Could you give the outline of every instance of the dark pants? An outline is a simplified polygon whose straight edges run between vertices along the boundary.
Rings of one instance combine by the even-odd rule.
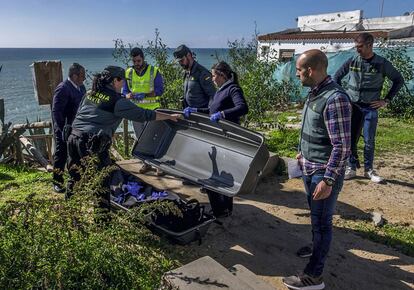
[[[213,211],[214,216],[219,217],[231,215],[233,208],[233,197],[229,197],[213,191],[209,190],[207,190],[207,192],[212,211]]]
[[[75,183],[79,181],[81,177],[78,169],[83,169],[81,160],[85,157],[90,156],[90,152],[88,150],[88,142],[91,136],[87,134],[82,135],[78,136],[71,134],[68,139],[68,169],[70,177],[67,183],[66,198],[70,198],[73,194],[73,190]],[[109,209],[110,192],[109,187],[109,182],[110,178],[109,176],[105,178],[102,186],[106,189],[103,194],[99,196],[99,207]],[[109,153],[109,150],[105,150],[97,154],[98,160],[97,171],[101,171],[105,167],[111,165],[111,161]]]
[[[363,131],[364,141],[364,166],[366,171],[373,169],[374,154],[375,148],[375,139],[376,131],[378,120],[378,111],[367,106],[362,107],[353,103],[352,107],[353,109],[351,123],[351,154],[349,160],[349,165],[354,171],[359,165],[359,160],[358,156],[357,147],[362,130]]]
[[[342,188],[344,175],[338,176],[329,197],[322,200],[313,200],[312,195],[318,183],[321,182],[324,176],[324,170],[320,170],[311,175],[304,175],[303,178],[307,199],[311,212],[311,218],[313,241],[313,248],[312,255],[304,271],[308,275],[315,277],[322,275],[324,266],[329,250],[332,238],[332,218],[335,208],[335,206],[338,195]]]
[[[62,132],[60,131],[55,130],[54,133],[55,150],[53,158],[54,162],[53,163],[54,167],[53,176],[53,183],[57,185],[63,186],[64,182],[63,174],[64,172],[68,154],[67,151],[67,145],[66,141],[63,140],[62,136]]]
[[[352,107],[351,128],[351,154],[349,158],[349,162],[351,167],[355,170],[356,168],[360,166],[357,147],[361,134],[363,121],[363,115],[359,106],[354,103],[352,103]]]

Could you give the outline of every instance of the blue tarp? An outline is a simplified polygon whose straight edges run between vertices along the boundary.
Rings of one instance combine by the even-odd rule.
[[[296,97],[297,98],[292,98],[292,101],[297,101],[303,99],[306,95],[309,89],[310,88],[302,88],[300,83],[300,82],[296,77],[296,72],[295,65],[298,54],[290,61],[280,65],[275,71],[274,76],[278,80],[293,81],[303,89],[301,89],[301,95]],[[333,75],[347,59],[356,55],[354,48],[350,50],[337,52],[338,53],[327,53],[328,59],[328,74]],[[414,47],[407,47],[407,54],[414,62]],[[410,91],[414,92],[414,80],[410,80],[407,85]],[[377,53],[381,54],[378,48],[373,50]]]

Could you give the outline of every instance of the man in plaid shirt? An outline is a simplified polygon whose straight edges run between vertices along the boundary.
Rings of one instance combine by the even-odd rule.
[[[346,161],[350,154],[351,128],[351,104],[348,96],[342,88],[334,82],[327,74],[328,61],[326,55],[319,50],[308,50],[299,57],[296,63],[296,74],[303,86],[311,87],[304,108],[300,138],[299,151],[297,158],[303,170],[303,179],[308,202],[311,212],[311,218],[313,238],[312,248],[303,248],[297,253],[303,257],[311,257],[302,274],[283,278],[284,285],[292,289],[325,289],[322,274],[332,238],[332,217],[338,195],[342,188]]]

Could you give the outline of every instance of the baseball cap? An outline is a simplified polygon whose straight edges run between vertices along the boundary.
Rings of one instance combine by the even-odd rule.
[[[125,70],[123,68],[116,66],[107,66],[104,70],[104,72],[110,73],[108,74],[113,78],[118,78],[125,79]]]

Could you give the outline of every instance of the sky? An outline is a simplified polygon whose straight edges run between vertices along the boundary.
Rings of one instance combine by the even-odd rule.
[[[414,0],[298,0],[291,1],[281,0],[258,0],[254,1],[236,0],[145,0],[39,0],[0,0],[0,47],[73,48],[101,48],[114,46],[113,39],[121,39],[127,43],[138,43],[143,44],[154,38],[154,31],[158,27],[162,40],[171,48],[184,43],[193,48],[212,48],[227,47],[227,42],[243,38],[250,39],[254,33],[256,23],[258,32],[264,34],[278,31],[288,28],[296,27],[297,16],[355,10],[361,9],[365,18],[379,17],[382,1],[384,1],[383,16],[399,16],[408,11],[414,11]]]

